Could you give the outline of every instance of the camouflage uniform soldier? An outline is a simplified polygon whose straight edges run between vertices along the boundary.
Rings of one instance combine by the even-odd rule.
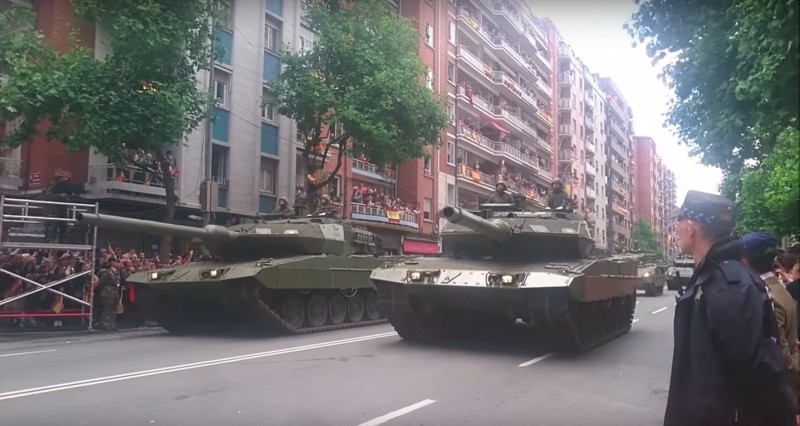
[[[563,184],[562,180],[558,178],[552,181],[551,187],[551,191],[549,195],[548,194],[547,204],[549,208],[554,210],[560,208],[566,209],[570,207],[572,203],[572,201],[563,190]]]
[[[116,311],[120,295],[120,275],[118,270],[119,266],[119,262],[113,262],[110,267],[103,269],[100,273],[100,283],[101,289],[100,293],[101,299],[101,328],[105,330],[116,330],[115,322],[116,320]]]
[[[507,188],[505,182],[501,181],[496,184],[496,189],[492,196],[489,198],[488,203],[493,204],[511,204],[515,203],[513,196],[510,193],[506,192]]]

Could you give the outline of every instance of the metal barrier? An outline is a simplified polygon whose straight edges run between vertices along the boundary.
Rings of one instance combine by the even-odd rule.
[[[13,265],[0,264],[0,278],[11,278],[11,286],[0,286],[0,319],[61,318],[71,318],[78,317],[87,319],[88,328],[92,328],[93,285],[97,228],[93,226],[78,225],[77,218],[78,213],[98,213],[98,205],[16,198],[10,198],[0,195],[0,251],[8,255],[16,255],[11,251],[25,251],[76,252],[83,255],[85,261],[89,266],[88,270],[76,271],[68,276],[42,284],[25,276],[25,271],[11,271]],[[56,303],[49,309],[5,309],[13,302],[28,298],[45,290],[57,296]],[[83,297],[77,297],[54,287],[89,276],[88,285],[84,284],[81,292]],[[73,302],[80,307],[68,308],[63,304],[67,300]],[[59,303],[62,309],[54,309]]]

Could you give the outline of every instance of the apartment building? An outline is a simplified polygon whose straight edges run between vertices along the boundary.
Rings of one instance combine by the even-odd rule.
[[[447,196],[439,196],[440,202],[456,199],[459,205],[474,208],[488,199],[498,182],[503,181],[512,193],[523,194],[541,206],[545,205],[545,196],[554,173],[553,56],[552,42],[537,24],[537,20],[524,2],[492,2],[481,0],[461,0],[456,14],[448,24],[447,36],[452,45],[447,56],[448,83],[456,92],[450,96],[453,125],[448,133],[446,150],[440,161],[447,190]]]
[[[675,179],[674,174],[658,155],[656,145],[653,139],[647,136],[633,136],[633,156],[636,166],[634,180],[636,184],[634,194],[637,219],[643,219],[650,224],[661,242],[666,257],[671,258],[676,255],[676,222],[671,219],[677,207]]]
[[[601,88],[605,95],[605,119],[607,164],[606,169],[608,180],[607,190],[608,198],[608,227],[607,231],[608,241],[611,249],[618,252],[633,248],[631,243],[632,225],[635,219],[635,215],[633,211],[633,196],[634,182],[632,178],[632,171],[636,164],[632,161],[631,130],[632,112],[624,97],[611,78],[603,77],[599,79]]]
[[[607,188],[608,184],[607,171],[607,142],[605,124],[606,104],[604,94],[598,80],[585,64],[583,68],[584,96],[583,111],[584,121],[583,154],[585,209],[588,221],[593,230],[596,249],[605,252],[609,252],[608,224],[609,225]]]

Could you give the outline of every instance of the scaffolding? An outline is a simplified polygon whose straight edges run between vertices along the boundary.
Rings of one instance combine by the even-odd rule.
[[[0,252],[8,259],[0,265],[0,329],[5,328],[3,323],[9,320],[22,322],[40,319],[51,319],[59,325],[62,318],[81,318],[80,324],[92,329],[95,267],[95,250],[97,238],[97,227],[78,224],[77,218],[80,213],[98,213],[98,204],[83,204],[66,201],[53,201],[32,199],[12,198],[0,195]],[[84,259],[85,270],[71,270],[68,276],[45,282],[27,277],[27,270],[15,269],[27,265],[24,258],[13,260],[17,256],[26,254],[40,260],[46,255],[50,260],[60,262],[52,256],[77,255]],[[45,291],[55,296],[49,309],[36,302],[43,302],[30,297]],[[79,290],[71,294],[63,289],[65,284],[83,283]]]

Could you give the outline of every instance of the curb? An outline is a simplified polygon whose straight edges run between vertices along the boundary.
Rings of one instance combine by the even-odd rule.
[[[0,333],[0,344],[17,343],[34,343],[40,340],[49,340],[61,338],[103,337],[95,340],[107,340],[120,339],[138,333],[145,333],[150,334],[154,332],[162,332],[165,330],[160,327],[144,327],[138,328],[121,329],[116,331],[82,330],[56,331]]]

